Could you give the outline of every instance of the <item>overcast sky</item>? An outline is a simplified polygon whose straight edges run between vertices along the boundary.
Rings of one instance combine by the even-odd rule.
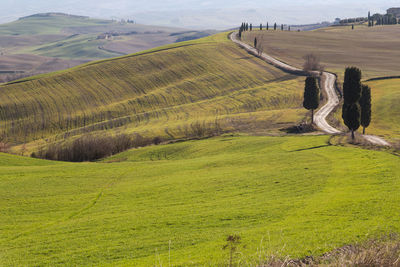
[[[14,20],[22,16],[45,12],[59,12],[107,19],[116,18],[135,19],[138,23],[193,28],[224,29],[236,26],[242,21],[248,21],[258,23],[268,21],[289,24],[301,24],[325,21],[332,21],[337,17],[342,18],[346,17],[365,16],[369,9],[372,13],[383,12],[390,7],[400,6],[400,2],[392,0],[276,0],[255,0],[251,1],[245,0],[163,0],[0,0],[0,22],[6,22]]]

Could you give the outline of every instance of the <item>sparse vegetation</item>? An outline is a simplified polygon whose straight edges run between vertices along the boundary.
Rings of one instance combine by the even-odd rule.
[[[269,267],[289,267],[322,266],[326,267],[349,266],[368,266],[391,267],[395,267],[400,266],[400,242],[397,237],[391,238],[369,240],[364,242],[352,245],[347,245],[327,253],[319,257],[309,256],[303,259],[291,259],[287,256],[284,260],[273,256],[268,257],[271,258],[262,266]]]
[[[312,53],[304,56],[304,60],[303,69],[305,71],[323,71],[324,69],[325,68],[321,65],[320,58],[316,55]]]

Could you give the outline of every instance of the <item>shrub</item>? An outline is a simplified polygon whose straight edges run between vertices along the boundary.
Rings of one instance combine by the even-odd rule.
[[[66,144],[59,143],[50,145],[46,150],[41,150],[36,153],[32,153],[31,157],[37,157],[45,159],[53,160],[77,162],[89,161],[93,161],[119,153],[131,148],[144,146],[152,144],[159,144],[162,139],[153,139],[145,138],[138,134],[134,136],[130,136],[126,134],[121,134],[114,136],[97,136],[89,134],[76,138],[73,142]]]

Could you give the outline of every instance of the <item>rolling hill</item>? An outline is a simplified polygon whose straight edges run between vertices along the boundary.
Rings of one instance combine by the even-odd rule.
[[[208,36],[212,31],[190,31],[183,29],[168,27],[142,25],[129,22],[121,22],[77,16],[60,13],[44,13],[23,17],[16,21],[0,25],[0,58],[3,62],[0,66],[0,81],[15,79],[19,77],[59,70],[78,65],[93,60],[114,57],[133,53],[171,43]],[[53,59],[66,62],[64,65],[56,64]],[[33,63],[24,66],[25,59]]]
[[[11,266],[37,265],[100,266],[197,266],[201,265],[220,266],[228,263],[229,251],[223,249],[229,234],[242,237],[233,261],[239,265],[262,266],[269,256],[302,258],[309,255],[318,256],[336,248],[393,233],[400,233],[398,210],[400,203],[400,160],[397,152],[331,145],[336,139],[325,135],[282,136],[282,130],[306,120],[307,113],[302,106],[304,79],[286,73],[247,53],[228,39],[228,32],[203,38],[164,46],[120,57],[95,61],[57,72],[35,76],[0,85],[0,141],[7,141],[13,152],[26,155],[57,143],[65,146],[82,136],[116,136],[122,134],[176,141],[172,143],[133,149],[95,162],[74,163],[50,161],[0,153],[0,265]],[[367,82],[374,88],[374,115],[381,119],[373,121],[370,130],[393,136],[397,130],[397,79]],[[302,33],[265,33],[265,35],[295,36]],[[373,66],[366,63],[368,73],[378,75]],[[210,130],[218,132],[218,138],[202,134]],[[343,31],[346,35],[346,29],[333,28],[324,31]],[[57,47],[45,47],[57,54]],[[71,37],[78,44],[80,37]],[[200,140],[180,140],[189,137]]]
[[[0,128],[12,146],[31,142],[30,144],[16,147],[14,152],[22,148],[32,152],[41,146],[56,142],[67,140],[86,133],[103,134],[127,133],[169,139],[183,138],[197,124],[220,128],[224,131],[262,132],[279,133],[279,129],[292,126],[304,119],[306,112],[302,107],[302,95],[303,79],[287,74],[248,54],[231,42],[226,33],[201,39],[170,45],[139,53],[112,59],[89,63],[67,70],[25,79],[0,86]]]
[[[398,214],[400,182],[400,158],[391,153],[328,145],[328,136],[274,137],[227,136],[202,140],[142,148],[128,151],[98,163],[65,163],[32,159],[0,153],[0,265],[69,265],[126,266],[171,265],[175,266],[224,265],[229,258],[229,251],[222,249],[227,235],[236,234],[242,238],[235,261],[245,265],[260,265],[269,255],[299,257],[322,254],[335,248],[388,233],[399,233],[400,225]]]

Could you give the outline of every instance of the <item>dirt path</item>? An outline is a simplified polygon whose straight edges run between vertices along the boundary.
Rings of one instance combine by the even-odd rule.
[[[334,109],[340,102],[339,98],[337,95],[335,87],[336,77],[334,74],[326,72],[322,72],[323,80],[322,89],[327,93],[327,103],[316,112],[314,118],[315,124],[323,131],[329,134],[340,134],[341,131],[331,126],[326,120],[327,117]],[[250,53],[262,59],[268,63],[273,65],[278,68],[286,72],[298,75],[305,76],[309,75],[310,73],[298,68],[291,66],[268,55],[263,52],[260,56],[255,48],[243,42],[238,39],[237,32],[233,32],[230,36],[231,40]],[[362,135],[366,140],[375,145],[386,146],[391,146],[388,142],[381,138],[376,136],[368,135]],[[319,74],[318,72],[314,72],[314,74]]]

